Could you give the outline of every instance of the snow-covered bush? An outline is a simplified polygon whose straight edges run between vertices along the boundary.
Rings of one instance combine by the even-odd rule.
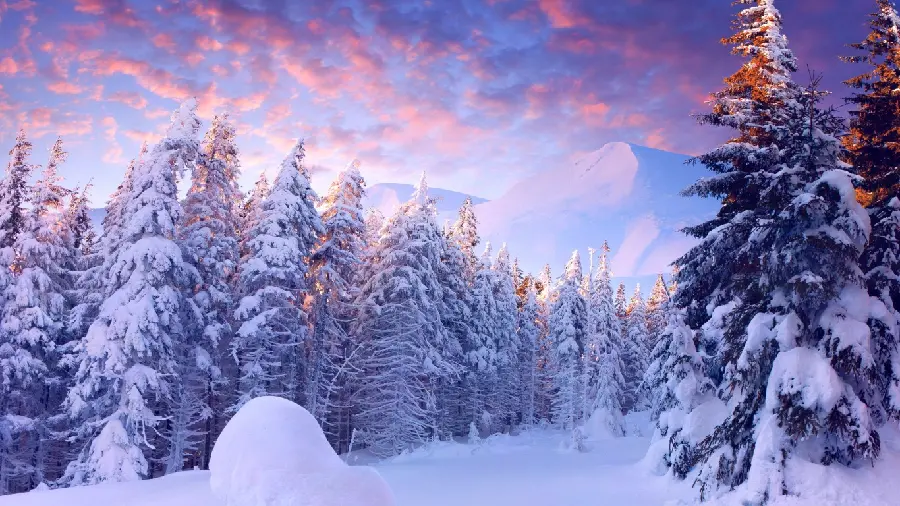
[[[226,506],[391,506],[395,503],[390,489],[373,468],[347,466],[331,448],[314,417],[302,407],[286,399],[265,396],[252,399],[240,409],[224,428],[213,449],[210,464],[210,485],[213,492]]]

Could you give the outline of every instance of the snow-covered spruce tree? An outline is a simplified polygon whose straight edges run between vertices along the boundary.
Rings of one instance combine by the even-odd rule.
[[[520,347],[519,356],[520,382],[521,421],[523,425],[530,425],[536,422],[538,378],[537,350],[542,330],[540,308],[536,298],[536,292],[530,276],[526,276],[524,284],[525,288],[525,299],[518,313],[516,332]]]
[[[233,291],[238,262],[239,207],[242,197],[237,181],[240,171],[234,129],[226,114],[215,116],[201,146],[197,163],[193,165],[191,184],[184,203],[184,212],[178,235],[185,258],[199,273],[199,282],[189,293],[199,313],[185,339],[179,343],[179,380],[173,389],[173,402],[170,425],[167,472],[181,471],[186,453],[193,455],[197,460],[187,465],[207,468],[213,444],[221,427],[221,413],[226,408],[223,389],[225,380],[222,374],[222,364],[233,334],[232,315],[235,298]]]
[[[158,411],[167,405],[173,381],[177,380],[176,343],[183,341],[188,317],[194,312],[185,291],[197,282],[197,273],[184,259],[175,238],[175,225],[182,215],[177,196],[177,176],[196,159],[198,121],[195,114],[196,102],[189,99],[174,114],[166,135],[152,150],[145,161],[135,168],[130,191],[122,196],[121,224],[113,229],[119,237],[110,241],[118,244],[102,266],[107,273],[102,290],[105,298],[94,321],[74,348],[75,383],[69,391],[64,405],[79,428],[77,436],[87,442],[76,461],[70,464],[66,474],[70,484],[79,484],[137,480],[147,475],[148,463],[144,453],[153,434],[166,415]]]
[[[70,193],[69,200],[64,213],[65,229],[73,254],[71,259],[72,263],[70,271],[81,272],[87,267],[87,260],[94,251],[97,241],[97,236],[89,214],[90,208],[89,193],[93,185],[89,184],[82,188],[77,188]]]
[[[127,167],[123,180],[108,200],[105,215],[102,221],[102,234],[90,251],[86,252],[78,272],[74,274],[76,279],[70,294],[73,305],[68,317],[67,330],[70,335],[79,338],[85,335],[90,325],[96,318],[100,307],[106,295],[104,288],[108,266],[106,262],[118,249],[123,237],[121,230],[124,225],[124,209],[133,188],[135,168],[142,164],[147,153],[147,142],[142,144],[139,158],[131,160]],[[68,365],[73,366],[68,359],[73,355],[69,353],[66,359]]]
[[[0,395],[4,419],[0,423],[13,439],[0,444],[0,493],[27,491],[45,481],[59,478],[46,468],[53,443],[51,420],[63,397],[62,380],[58,370],[59,347],[64,341],[63,331],[67,307],[65,294],[70,285],[67,238],[63,230],[62,209],[67,191],[60,186],[56,169],[65,156],[59,139],[51,151],[50,161],[28,196],[29,207],[23,216],[23,227],[16,236],[13,246],[15,258],[11,267],[12,280],[3,293],[2,318],[0,325]],[[10,431],[14,424],[22,431]]]
[[[260,218],[262,211],[262,204],[269,194],[270,190],[270,185],[265,171],[261,171],[256,182],[251,190],[240,205],[239,211],[240,235],[239,233],[240,245],[239,254],[242,259],[248,252],[247,247],[250,231],[254,229]]]
[[[15,144],[9,153],[10,157],[5,176],[0,187],[0,241],[0,248],[7,249],[12,247],[18,233],[25,228],[25,211],[23,204],[27,201],[30,188],[28,182],[33,166],[28,162],[32,151],[32,143],[28,141],[24,130],[20,130],[16,138]],[[11,258],[6,258],[2,260],[7,265],[11,264]]]
[[[284,160],[267,197],[262,204],[259,219],[249,234],[246,253],[239,266],[239,289],[242,297],[235,313],[237,328],[232,344],[232,355],[239,365],[238,398],[232,409],[236,410],[253,398],[265,395],[278,395],[303,404],[306,347],[310,335],[305,300],[311,289],[307,278],[309,258],[319,238],[324,232],[320,217],[314,208],[315,194],[311,187],[304,163],[305,152],[302,139],[291,150]]]
[[[611,435],[624,436],[624,426],[622,415],[621,397],[625,388],[624,367],[620,354],[621,338],[620,322],[615,312],[608,257],[609,246],[604,242],[591,287],[592,289],[588,300],[589,326],[586,337],[585,363],[588,381],[585,387],[586,409],[585,417],[603,417],[593,421],[597,423],[603,423]]]
[[[461,366],[460,374],[442,381],[436,396],[440,413],[439,424],[439,437],[465,436],[468,427],[473,418],[471,414],[471,401],[468,395],[465,370],[465,357],[467,350],[472,349],[473,332],[471,327],[472,311],[471,286],[467,278],[465,256],[451,229],[446,227],[441,239],[441,263],[438,267],[439,279],[443,295],[442,306],[440,311],[442,320],[453,341],[459,344],[459,355],[452,357],[454,362]]]
[[[656,281],[646,302],[646,317],[648,334],[654,343],[667,324],[667,318],[665,306],[670,297],[668,288],[663,275],[659,274]]]
[[[625,285],[621,281],[617,288],[614,303],[616,314],[624,326],[625,323],[625,319],[627,315],[628,302]]]
[[[587,311],[586,302],[579,292],[582,279],[582,271],[580,258],[577,249],[566,265],[564,273],[559,282],[556,299],[552,305],[548,322],[549,333],[548,338],[551,347],[550,358],[553,365],[553,386],[552,421],[566,429],[573,429],[581,420],[583,404],[583,395],[582,374],[584,346],[587,336]]]
[[[662,445],[665,449],[658,465],[665,469],[671,468],[675,476],[684,476],[690,471],[692,443],[689,438],[682,437],[682,430],[692,431],[692,427],[685,427],[687,415],[714,393],[714,387],[705,374],[703,362],[695,347],[694,332],[684,322],[683,311],[675,309],[669,304],[664,304],[663,309],[667,322],[660,335],[651,357],[651,362],[643,380],[650,394],[651,419],[655,424],[654,445]]]
[[[493,430],[493,417],[498,413],[499,407],[497,403],[498,391],[499,313],[498,302],[494,295],[496,272],[493,268],[491,256],[491,244],[487,243],[476,271],[472,293],[472,338],[466,356],[469,396],[474,420],[482,432],[489,433]]]
[[[333,181],[319,204],[324,232],[311,258],[310,266],[315,285],[312,315],[313,333],[310,350],[312,362],[307,376],[309,385],[308,408],[320,421],[333,446],[339,452],[348,450],[352,434],[351,417],[351,395],[359,358],[358,348],[350,338],[350,324],[355,315],[351,304],[356,295],[354,274],[360,266],[365,246],[365,226],[362,207],[362,201],[365,195],[365,182],[359,171],[359,160],[353,160]]]
[[[838,139],[843,126],[833,111],[817,107],[822,95],[813,83],[807,90],[791,86],[781,107],[771,112],[775,165],[757,174],[760,190],[755,199],[759,207],[743,214],[753,216],[746,243],[727,249],[715,243],[730,238],[719,228],[686,256],[695,259],[702,248],[714,263],[720,254],[735,258],[756,258],[757,278],[746,286],[723,286],[720,291],[730,293],[737,299],[719,320],[718,329],[704,328],[704,332],[720,332],[725,337],[716,360],[723,366],[723,379],[719,385],[719,397],[728,403],[728,415],[691,452],[690,463],[702,467],[697,481],[703,497],[709,497],[717,487],[733,487],[746,482],[746,502],[760,505],[779,495],[790,493],[795,486],[783,473],[790,459],[809,459],[826,464],[849,464],[878,457],[880,443],[867,403],[871,395],[872,356],[868,321],[874,308],[864,288],[858,260],[869,234],[869,216],[856,200],[851,175],[846,172]],[[679,274],[680,290],[691,293],[700,274],[696,262],[688,262]]]
[[[475,250],[480,242],[478,231],[478,222],[475,214],[471,197],[467,197],[458,212],[458,217],[451,227],[451,233],[463,254],[466,280],[470,284],[474,283],[474,278],[479,266],[479,260]]]
[[[643,410],[646,406],[646,395],[641,386],[643,377],[647,367],[650,353],[649,347],[650,339],[647,331],[645,305],[640,289],[640,285],[636,285],[635,290],[628,304],[622,334],[621,358],[623,366],[624,387],[622,391],[621,404],[625,412]]]
[[[900,419],[900,340],[897,328],[900,310],[900,126],[896,120],[900,105],[900,96],[896,91],[900,85],[900,18],[894,3],[888,0],[876,0],[877,10],[870,17],[871,32],[865,40],[850,46],[860,53],[843,59],[851,63],[862,63],[869,67],[866,72],[846,82],[855,92],[846,100],[855,108],[850,113],[850,131],[843,139],[849,161],[863,178],[861,199],[869,212],[872,228],[870,239],[861,259],[869,294],[879,298],[887,308],[886,315],[870,321],[875,367],[875,397],[870,405],[877,423],[883,423],[886,418]]]
[[[765,178],[759,176],[771,169],[776,162],[778,151],[773,145],[776,129],[772,115],[783,104],[792,84],[792,74],[798,67],[781,29],[781,17],[772,0],[738,0],[735,5],[747,6],[737,14],[734,25],[736,33],[722,42],[732,47],[732,53],[747,59],[738,71],[726,78],[724,89],[713,94],[712,111],[698,117],[699,123],[732,129],[733,137],[720,147],[692,159],[692,163],[700,163],[716,174],[699,182],[684,190],[685,195],[720,198],[723,202],[716,217],[696,226],[686,228],[685,233],[702,240],[716,230],[721,239],[708,244],[708,248],[692,250],[676,263],[690,269],[694,278],[690,287],[680,290],[677,307],[687,307],[686,322],[693,328],[698,328],[710,318],[707,308],[726,305],[757,278],[755,258],[729,255],[746,242],[752,224],[751,215],[758,206],[758,200]],[[720,343],[731,351],[720,350],[726,361],[736,358],[741,344]],[[721,371],[714,371],[714,378],[721,379]],[[685,274],[679,274],[675,280],[680,283]],[[740,311],[727,318],[740,317]]]
[[[519,403],[521,391],[519,380],[520,365],[519,360],[520,344],[516,333],[517,303],[509,255],[506,244],[502,244],[493,266],[493,297],[497,307],[495,339],[497,343],[498,401],[497,425],[499,430],[506,431],[516,424],[521,408]]]
[[[552,398],[553,365],[550,355],[552,347],[549,341],[549,331],[548,324],[551,306],[554,299],[554,294],[551,270],[549,264],[545,264],[535,283],[536,300],[538,305],[538,325],[540,329],[536,351],[536,368],[535,415],[538,422],[543,420],[550,421]]]
[[[396,454],[435,435],[437,410],[434,388],[440,381],[459,373],[459,366],[447,360],[449,356],[458,355],[461,351],[443,325],[439,311],[443,297],[436,266],[440,263],[440,231],[436,223],[433,203],[428,197],[424,174],[411,199],[398,210],[386,226],[373,256],[376,260],[372,276],[365,282],[357,299],[361,311],[353,333],[364,345],[360,388],[356,396],[359,408],[357,419],[364,440],[377,455]]]

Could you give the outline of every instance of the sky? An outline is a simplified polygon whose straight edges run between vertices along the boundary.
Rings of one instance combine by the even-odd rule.
[[[71,186],[93,182],[94,205],[103,205],[143,140],[154,141],[165,131],[169,115],[184,98],[197,97],[204,128],[216,112],[229,111],[236,125],[245,189],[265,170],[271,174],[297,137],[305,138],[314,187],[322,191],[338,169],[357,157],[368,182],[415,182],[422,171],[427,171],[431,185],[494,199],[523,177],[575,160],[611,141],[623,141],[680,153],[697,154],[721,141],[722,132],[696,125],[690,114],[706,111],[705,99],[742,62],[717,41],[728,34],[735,9],[728,0],[423,0],[216,0],[0,0],[0,145],[5,153],[12,145],[17,129],[24,128],[35,145],[33,163],[44,164],[50,144],[60,134],[71,157],[61,172]],[[874,0],[779,0],[789,42],[803,69],[796,78],[805,82],[807,66],[823,74],[825,86],[835,92],[835,104],[847,91],[840,82],[858,71],[837,59],[848,52],[846,44],[864,39]]]

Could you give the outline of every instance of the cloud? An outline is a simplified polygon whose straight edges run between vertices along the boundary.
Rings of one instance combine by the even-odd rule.
[[[137,92],[121,91],[117,91],[108,95],[106,99],[124,104],[132,108],[139,110],[146,109],[148,101]]]
[[[64,81],[59,81],[50,84],[46,87],[53,92],[59,94],[67,95],[78,94],[82,92],[83,88],[73,83],[68,82]]]

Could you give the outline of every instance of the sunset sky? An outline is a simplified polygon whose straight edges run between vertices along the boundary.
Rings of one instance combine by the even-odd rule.
[[[169,113],[186,97],[197,96],[205,126],[216,111],[230,110],[237,125],[246,187],[263,168],[272,171],[296,136],[306,137],[315,187],[324,188],[336,168],[357,157],[369,182],[413,182],[420,171],[427,170],[432,184],[493,199],[523,176],[573,159],[610,141],[619,140],[689,154],[711,147],[718,139],[714,129],[695,126],[689,114],[704,110],[703,101],[741,62],[717,41],[727,34],[735,8],[726,0],[438,0],[422,1],[360,0],[234,0],[209,2],[197,0],[0,0],[0,144],[5,154],[21,126],[35,142],[35,163],[45,163],[47,147],[59,133],[71,154],[63,173],[71,185],[93,178],[95,206],[103,204],[144,139],[154,141],[165,128]],[[826,86],[840,98],[847,92],[839,82],[858,71],[836,58],[847,51],[845,44],[863,39],[874,0],[786,0],[779,2],[789,39],[802,67],[797,79],[805,82],[807,65],[824,74]]]

